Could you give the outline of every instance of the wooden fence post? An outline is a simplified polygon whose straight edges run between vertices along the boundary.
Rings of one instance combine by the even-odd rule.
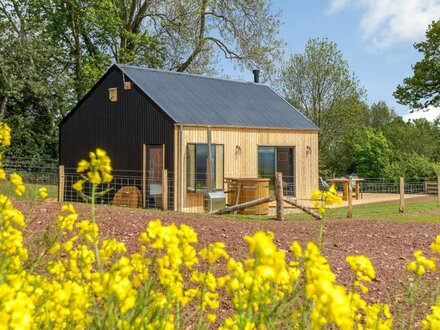
[[[282,173],[280,172],[276,172],[275,192],[276,202],[276,208],[277,220],[282,221],[284,221],[284,207],[283,186]]]
[[[59,171],[58,190],[58,201],[60,202],[64,202],[64,196],[65,178],[65,174],[64,167],[65,166],[61,165],[59,167]]]
[[[162,173],[162,210],[166,211],[167,209],[168,211],[168,174],[166,169],[164,169]]]
[[[404,181],[404,177],[400,177],[400,200],[399,213],[404,213],[404,194],[405,192],[404,187],[405,189]]]
[[[347,218],[352,218],[352,192],[353,194],[352,183],[353,183],[352,176],[350,176],[348,180],[348,194],[347,198],[348,202],[348,207]]]
[[[440,176],[438,176],[437,179],[437,206],[440,207]]]
[[[142,205],[144,209],[146,206],[146,167],[147,169],[146,159],[147,151],[146,144],[143,144],[142,161]]]

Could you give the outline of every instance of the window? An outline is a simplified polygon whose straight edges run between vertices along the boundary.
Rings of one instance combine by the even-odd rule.
[[[270,178],[270,185],[271,189],[274,189],[275,179],[275,172],[281,172],[283,176],[284,195],[295,196],[294,177],[294,148],[292,147],[258,146],[258,176],[261,178]]]
[[[223,190],[224,174],[224,146],[217,144],[211,144],[211,170],[208,169],[208,144],[187,144],[187,190],[193,192],[205,192],[209,190]]]

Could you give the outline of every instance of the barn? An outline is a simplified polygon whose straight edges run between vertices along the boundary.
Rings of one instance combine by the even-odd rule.
[[[204,212],[207,192],[224,191],[226,178],[269,178],[272,182],[276,172],[282,172],[287,193],[298,199],[307,199],[318,184],[318,127],[288,103],[269,87],[257,82],[244,82],[124,65],[114,64],[86,95],[68,114],[60,124],[59,162],[64,168],[66,180],[64,185],[63,198],[67,200],[76,198],[71,186],[75,179],[75,168],[79,160],[88,158],[88,153],[98,147],[106,150],[112,160],[115,180],[115,192],[122,186],[135,186],[142,192],[143,206],[148,206],[153,197],[160,196],[164,169],[168,174],[168,204],[170,209],[189,212]]]

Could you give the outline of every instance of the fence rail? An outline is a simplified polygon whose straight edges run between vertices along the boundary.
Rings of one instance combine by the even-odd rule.
[[[114,204],[115,195],[120,191],[119,195],[129,194],[137,196],[136,207],[176,210],[180,202],[179,198],[175,194],[174,173],[168,171],[165,179],[163,171],[148,171],[143,176],[142,171],[116,170],[113,173],[113,180],[110,184],[109,190],[100,198],[99,203]],[[61,199],[67,201],[83,202],[81,196],[71,187],[80,177],[76,172],[76,168],[65,168],[62,176],[55,161],[40,162],[22,158],[9,158],[3,160],[3,167],[7,173],[18,172],[23,178],[24,182],[28,184],[48,185],[59,187],[62,195]],[[197,212],[208,212],[207,206],[210,202],[206,187],[208,179],[205,174],[195,173],[194,188],[185,186],[182,190],[184,196],[183,201],[183,209],[192,209],[194,202],[194,211],[197,207]],[[401,194],[399,178],[364,178],[361,184],[361,198],[371,198],[367,195],[382,194]],[[406,180],[404,186],[404,194],[415,194],[438,195],[438,183],[431,178],[419,178],[415,180]],[[295,183],[299,180],[292,176],[283,176],[283,196],[295,198],[296,188]],[[222,177],[217,178],[214,176],[209,179],[212,180],[211,189],[219,191],[227,190],[227,184],[222,184]],[[239,197],[225,193],[226,203],[236,204]],[[269,177],[269,193],[275,191],[275,178]],[[316,184],[322,190],[327,189],[323,184],[325,179]],[[91,189],[84,185],[84,190],[87,194]],[[342,192],[342,185],[338,184],[337,189]],[[65,181],[61,188],[60,178]],[[249,193],[241,190],[240,194]],[[254,193],[250,193],[250,200]],[[128,187],[132,187],[128,193]],[[184,182],[188,181],[187,177]]]

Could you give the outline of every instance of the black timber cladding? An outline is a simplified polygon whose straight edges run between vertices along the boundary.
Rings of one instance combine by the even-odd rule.
[[[75,168],[79,160],[88,159],[89,152],[99,147],[106,150],[112,161],[112,166],[115,170],[115,174],[129,175],[130,171],[142,171],[142,145],[160,145],[165,144],[165,166],[170,172],[174,171],[174,124],[170,118],[140,90],[134,84],[131,90],[123,90],[123,75],[114,65],[60,124],[60,164],[65,166],[66,170],[70,168]],[[118,87],[118,102],[110,102],[108,89]]]
[[[123,65],[117,65],[124,73],[128,77],[165,112],[177,123],[207,125],[285,128],[301,130],[319,130],[319,128],[282,98],[269,87],[264,85],[251,82],[242,82],[152,69]]]

